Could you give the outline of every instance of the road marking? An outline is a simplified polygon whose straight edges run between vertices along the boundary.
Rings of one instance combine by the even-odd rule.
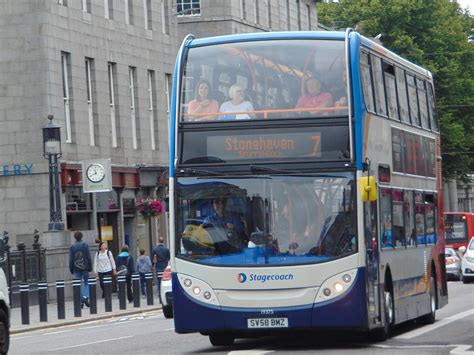
[[[430,344],[422,345],[393,345],[375,344],[371,344],[371,347],[374,347],[386,349],[411,349],[434,348],[447,348],[456,347],[450,351],[450,354],[457,354],[470,355],[474,354],[474,351],[467,351],[473,346],[469,345],[456,345],[452,344],[442,345],[428,345]]]
[[[274,353],[274,350],[267,350],[261,349],[263,350],[256,349],[252,349],[254,350],[246,350],[232,351],[227,354],[232,355],[260,355]]]
[[[16,333],[15,335],[11,335],[10,340],[17,340],[22,339],[29,338],[33,337],[33,335],[21,336],[16,336]]]
[[[43,336],[52,335],[58,334],[65,333],[73,331],[73,329],[67,329],[69,330],[54,331],[56,332],[44,333],[42,334]]]
[[[469,350],[473,347],[470,345],[456,345],[456,348],[450,351],[450,354],[462,354],[467,355],[467,354],[471,355],[474,354],[474,351],[466,351]]]
[[[68,349],[85,346],[102,343],[107,342],[120,340],[125,339],[131,338],[134,336],[124,336],[122,337],[108,339],[92,342],[69,346],[65,347],[57,348],[49,350],[50,351],[56,351]]]
[[[89,326],[83,327],[78,328],[81,330],[85,330],[97,328],[109,326],[106,324],[104,324],[102,325]]]
[[[432,331],[439,328],[456,321],[462,318],[467,317],[474,314],[474,309],[470,309],[470,310],[462,312],[444,319],[434,324],[425,326],[420,328],[392,338],[393,339],[411,339]]]

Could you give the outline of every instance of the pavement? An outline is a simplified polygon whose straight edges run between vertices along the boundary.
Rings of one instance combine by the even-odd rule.
[[[58,319],[58,309],[56,301],[52,302],[47,305],[47,322],[40,322],[39,311],[39,305],[34,305],[29,307],[29,324],[22,324],[22,316],[20,307],[11,309],[11,319],[10,334],[16,334],[31,331],[64,326],[110,318],[121,317],[128,315],[137,314],[158,310],[162,308],[157,296],[154,299],[153,305],[147,305],[147,298],[140,297],[140,307],[134,307],[134,303],[126,303],[126,310],[119,310],[119,301],[116,293],[112,295],[112,312],[105,312],[105,306],[104,299],[97,298],[97,314],[90,314],[90,308],[85,306],[81,310],[81,317],[74,317],[74,305],[72,300],[65,301],[65,319]]]

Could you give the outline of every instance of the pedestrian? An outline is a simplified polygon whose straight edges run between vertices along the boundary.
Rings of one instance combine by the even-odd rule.
[[[140,249],[140,255],[137,261],[137,267],[140,277],[141,294],[144,296],[146,295],[145,290],[146,283],[145,280],[145,274],[150,271],[152,267],[152,263],[150,259],[146,254],[146,252],[144,248]]]
[[[170,252],[168,248],[164,244],[164,237],[159,237],[159,241],[153,252],[153,257],[155,261],[155,267],[156,275],[157,287],[158,297],[160,294],[161,280],[163,271],[167,266],[170,259]]]
[[[132,257],[129,252],[129,248],[128,245],[123,245],[121,249],[121,253],[117,256],[116,263],[117,275],[122,275],[126,276],[127,298],[129,302],[133,301],[132,285],[131,280],[131,276],[134,271],[134,262]]]
[[[89,301],[89,293],[88,280],[89,274],[92,270],[92,263],[90,251],[88,244],[82,240],[83,236],[82,232],[78,231],[74,232],[75,243],[70,247],[69,260],[69,267],[71,274],[73,274],[75,279],[81,279],[81,309],[85,304],[88,308],[90,306]]]
[[[95,257],[94,266],[94,272],[96,276],[99,276],[99,281],[102,292],[102,298],[104,298],[104,284],[103,282],[104,276],[111,276],[115,275],[116,271],[116,265],[114,260],[113,255],[106,247],[105,242],[101,241],[99,244],[99,249]]]

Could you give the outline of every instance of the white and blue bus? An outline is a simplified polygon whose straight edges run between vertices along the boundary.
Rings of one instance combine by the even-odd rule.
[[[447,303],[442,214],[440,144],[431,73],[349,29],[345,32],[296,32],[245,34],[199,39],[188,35],[180,48],[175,69],[170,127],[170,225],[174,320],[176,332],[208,335],[213,345],[230,345],[236,338],[295,330],[348,328],[363,331],[379,339],[386,339],[393,325],[412,319],[427,323],[434,323],[436,310]]]

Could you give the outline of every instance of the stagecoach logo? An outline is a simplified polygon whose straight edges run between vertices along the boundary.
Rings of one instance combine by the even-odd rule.
[[[250,274],[247,278],[247,275],[243,273],[239,273],[237,276],[237,281],[240,283],[246,283],[248,277],[248,281],[249,282],[259,282],[264,283],[267,281],[281,281],[292,280],[294,279],[294,275],[290,273],[286,274],[272,274],[266,275]]]
[[[243,283],[247,280],[247,276],[243,273],[239,273],[237,276],[237,280],[239,283]]]

